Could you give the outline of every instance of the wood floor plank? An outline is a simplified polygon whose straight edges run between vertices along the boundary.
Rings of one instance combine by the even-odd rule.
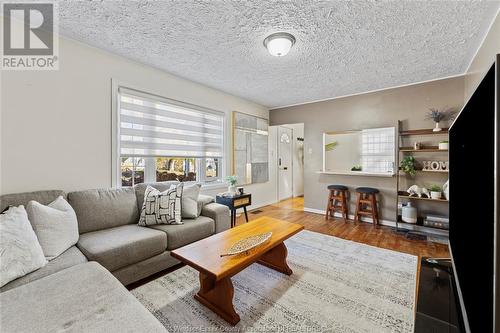
[[[339,218],[331,218],[326,221],[324,215],[306,212],[303,211],[303,197],[299,197],[290,199],[271,205],[260,208],[258,213],[249,212],[249,219],[252,220],[262,216],[266,216],[284,220],[304,225],[305,229],[357,242],[419,256],[434,257],[449,257],[448,245],[428,241],[408,239],[403,234],[395,232],[393,228],[382,226],[375,227],[370,223],[361,222],[356,224],[352,221],[344,222],[344,220]],[[245,218],[243,213],[237,219],[237,225],[245,223]]]

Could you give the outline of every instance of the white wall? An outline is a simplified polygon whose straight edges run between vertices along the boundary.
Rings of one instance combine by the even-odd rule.
[[[231,111],[235,110],[268,118],[269,112],[265,107],[172,75],[165,72],[65,38],[60,38],[60,69],[56,71],[3,71],[1,79],[1,109],[2,117],[0,138],[1,142],[1,183],[0,194],[49,189],[61,189],[67,191],[111,186],[112,157],[111,150],[111,121],[112,79],[127,83],[143,90],[169,98],[225,112],[229,120]],[[252,192],[255,206],[275,201],[276,185],[271,181],[267,183],[247,186],[247,191]],[[231,155],[231,140],[230,121],[228,121],[226,154]],[[226,162],[226,170],[230,170],[230,158]]]

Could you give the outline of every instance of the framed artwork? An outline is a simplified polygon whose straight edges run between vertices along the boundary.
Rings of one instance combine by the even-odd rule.
[[[237,176],[238,184],[242,185],[267,182],[269,178],[268,143],[269,132],[268,131],[269,123],[267,119],[261,118],[235,111],[233,111],[232,118],[233,140],[233,168],[232,173]]]

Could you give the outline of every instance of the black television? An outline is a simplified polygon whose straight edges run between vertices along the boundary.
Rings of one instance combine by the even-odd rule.
[[[500,55],[497,55],[496,60],[456,118],[449,130],[449,162],[449,188],[450,218],[449,245],[456,285],[456,294],[459,300],[463,319],[463,329],[467,332],[500,332],[500,324],[495,313],[499,310],[497,293],[498,289],[497,260],[497,226],[499,214],[498,201],[499,179],[497,174],[499,158],[499,107],[498,103],[499,89],[499,65]]]

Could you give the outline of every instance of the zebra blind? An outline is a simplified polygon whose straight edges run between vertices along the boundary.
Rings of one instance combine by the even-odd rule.
[[[186,157],[197,158],[210,157],[223,158],[224,114],[207,110],[196,106],[168,100],[155,96],[120,87],[119,92],[119,127],[120,155],[138,157]]]

